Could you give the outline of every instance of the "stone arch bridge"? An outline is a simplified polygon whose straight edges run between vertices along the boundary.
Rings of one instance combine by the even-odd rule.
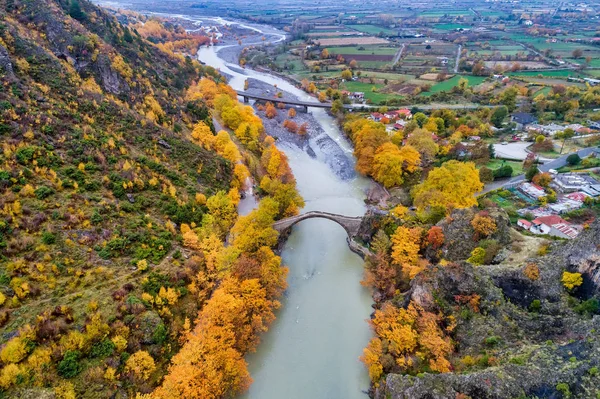
[[[359,216],[355,217],[347,216],[321,211],[309,211],[309,212],[276,221],[273,225],[274,229],[279,232],[281,237],[287,237],[293,226],[301,221],[313,218],[324,218],[335,222],[344,228],[348,236],[347,241],[350,249],[362,257],[364,257],[371,253],[367,248],[359,244],[355,240],[364,228],[365,217]]]

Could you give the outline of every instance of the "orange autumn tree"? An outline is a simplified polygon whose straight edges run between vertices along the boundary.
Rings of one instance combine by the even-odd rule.
[[[438,226],[432,226],[429,230],[427,234],[427,243],[434,249],[438,249],[444,244],[445,238],[442,228]]]
[[[162,384],[153,394],[154,398],[218,399],[239,394],[249,387],[251,380],[243,354],[256,347],[259,333],[266,330],[266,325],[275,318],[272,312],[274,304],[267,299],[265,291],[256,279],[247,280],[240,282],[236,279],[226,279],[201,311],[195,328],[189,335],[188,340],[173,358],[169,371]]]
[[[487,237],[491,235],[496,232],[497,228],[496,223],[493,218],[489,216],[485,212],[481,212],[475,216],[471,221],[471,225],[476,233],[477,238],[483,237]]]
[[[357,159],[356,168],[360,173],[367,175],[371,175],[373,171],[373,166],[375,154],[378,148],[390,140],[383,124],[366,119],[354,119],[344,124],[344,130],[350,135],[355,147],[354,154]]]
[[[367,367],[372,381],[377,386],[383,374],[391,372],[402,373],[419,370],[425,367],[437,372],[447,372],[451,370],[448,358],[454,349],[451,341],[440,326],[442,321],[439,316],[425,310],[411,301],[406,309],[396,307],[387,301],[380,309],[375,311],[374,317],[369,322],[376,336],[372,339],[364,350],[361,359]]]

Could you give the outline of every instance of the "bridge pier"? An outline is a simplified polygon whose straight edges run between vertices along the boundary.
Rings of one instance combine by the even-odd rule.
[[[303,111],[304,113],[308,113],[308,106],[306,105],[303,106]]]
[[[249,97],[245,96],[243,96],[243,99],[244,103],[249,103]]]

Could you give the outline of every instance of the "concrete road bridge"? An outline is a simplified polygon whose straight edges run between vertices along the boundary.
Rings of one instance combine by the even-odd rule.
[[[287,105],[294,106],[302,108],[304,112],[308,112],[308,107],[319,108],[325,108],[330,109],[333,105],[329,102],[323,102],[294,100],[289,99],[277,98],[273,98],[272,96],[252,94],[247,92],[241,91],[236,91],[237,95],[243,98],[244,103],[248,103],[250,99],[262,102],[282,103]],[[343,106],[347,108],[353,108],[349,105]]]
[[[261,102],[283,103],[287,105],[301,108],[304,112],[308,112],[308,107],[329,109],[333,106],[331,102],[304,101],[280,98],[275,98],[271,95],[259,95],[250,93],[243,91],[236,91],[237,95],[243,98],[244,103],[248,103],[252,99]],[[421,110],[449,109],[458,110],[468,110],[480,108],[494,108],[498,105],[484,105],[468,103],[469,104],[413,104],[403,105],[400,107],[411,109],[415,108]],[[343,107],[347,110],[363,111],[376,110],[380,108],[380,105],[358,104],[344,104]]]

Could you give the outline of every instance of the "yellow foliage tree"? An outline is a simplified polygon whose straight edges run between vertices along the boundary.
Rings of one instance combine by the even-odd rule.
[[[577,287],[581,286],[583,283],[583,279],[581,273],[576,272],[574,273],[573,273],[566,271],[564,272],[563,272],[561,281],[562,281],[564,287],[568,289],[568,290],[572,290]]]
[[[478,171],[473,162],[461,162],[452,160],[445,163],[440,167],[434,168],[423,182],[415,187],[412,192],[415,204],[421,211],[431,206],[440,206],[447,209],[454,208],[466,208],[476,205],[476,201],[475,194],[483,189],[483,185],[480,180]]]
[[[144,381],[146,381],[154,371],[156,368],[154,360],[148,352],[139,350],[128,358],[125,365],[125,371],[133,373],[136,377]]]

